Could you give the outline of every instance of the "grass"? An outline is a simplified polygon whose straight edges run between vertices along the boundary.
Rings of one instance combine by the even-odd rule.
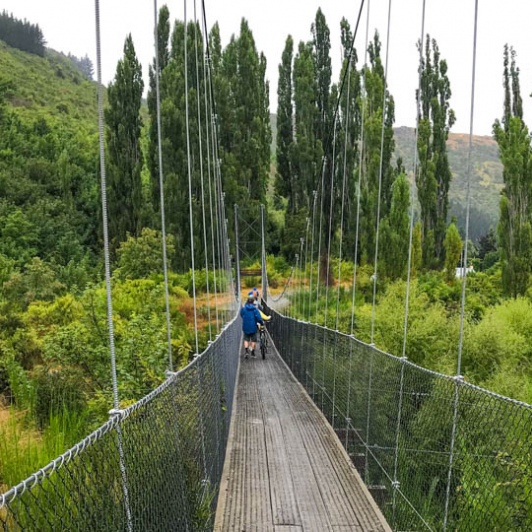
[[[5,491],[51,461],[77,442],[85,435],[87,418],[84,414],[72,414],[65,409],[61,414],[51,414],[48,425],[42,432],[36,429],[34,425],[29,422],[25,413],[12,409],[3,411],[3,421],[0,425],[0,492]]]

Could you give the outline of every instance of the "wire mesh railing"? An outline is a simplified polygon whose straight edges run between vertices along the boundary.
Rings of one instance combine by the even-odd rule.
[[[532,529],[532,406],[484,390],[459,379],[436,373],[381,351],[350,336],[312,324],[285,317],[273,311],[275,315],[269,330],[280,354],[332,425],[391,526],[396,530],[472,530],[515,531]]]
[[[0,530],[63,530],[96,531],[127,530],[158,531],[165,530],[196,531],[212,529],[231,416],[241,334],[240,319],[234,318],[203,353],[184,369],[170,375],[164,383],[137,403],[112,415],[111,419],[75,446],[27,479],[0,496]]]

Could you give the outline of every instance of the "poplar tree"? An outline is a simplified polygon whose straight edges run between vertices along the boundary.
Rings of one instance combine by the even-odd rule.
[[[288,206],[288,210],[292,212],[297,208],[292,192],[293,188],[293,181],[291,154],[294,136],[293,125],[292,83],[293,45],[293,40],[291,36],[287,36],[285,45],[279,70],[277,120],[277,131],[276,148],[277,170],[275,181],[275,187],[277,194],[287,197],[289,201]]]
[[[447,281],[451,281],[455,279],[455,271],[460,259],[462,251],[462,240],[455,223],[451,223],[447,229],[444,241],[445,257],[445,274]],[[468,266],[464,264],[463,267],[465,268]]]
[[[166,4],[159,9],[157,32],[158,58],[158,65],[159,69],[156,73],[156,62],[154,57],[153,64],[149,66],[149,89],[147,97],[147,102],[149,117],[150,118],[148,136],[149,142],[146,157],[151,179],[152,203],[155,211],[159,211],[160,205],[159,170],[158,151],[157,111],[156,90],[156,74],[159,78],[161,102],[164,97],[164,88],[161,74],[168,64],[169,58],[169,38],[170,34],[169,11]],[[155,221],[157,226],[160,224],[158,219]]]
[[[447,62],[440,57],[440,52],[436,40],[427,35],[424,56],[420,59],[421,89],[416,95],[420,113],[418,138],[419,170],[416,176],[416,181],[420,205],[423,234],[423,258],[425,267],[434,267],[442,264],[444,254],[443,245],[447,224],[448,204],[448,194],[452,175],[448,160],[446,144],[449,132],[455,121],[455,115],[449,104],[451,93],[450,83],[447,74]],[[419,41],[418,48],[423,45]]]
[[[338,159],[339,169],[342,181],[344,168],[346,173],[346,188],[344,200],[344,228],[342,237],[344,244],[344,248],[348,253],[355,248],[356,224],[357,190],[357,181],[355,177],[355,171],[359,158],[358,148],[361,130],[361,111],[360,107],[361,91],[361,75],[357,68],[357,54],[355,48],[351,49],[353,35],[348,22],[344,17],[340,23],[342,48],[344,58],[340,80],[345,79],[342,95],[340,101],[340,107],[341,125],[339,135],[339,141],[340,151]],[[347,76],[343,77],[348,69]]]
[[[292,156],[294,176],[292,190],[292,202],[295,212],[304,207],[310,212],[312,197],[312,193],[316,186],[316,180],[322,153],[322,146],[316,137],[315,128],[318,113],[317,102],[317,94],[311,44],[300,42],[294,62],[294,94],[295,116],[295,143]]]
[[[320,143],[325,159],[322,167],[324,174],[321,203],[323,210],[323,219],[327,221],[323,235],[322,255],[320,258],[322,265],[320,270],[323,277],[323,282],[330,283],[332,279],[327,279],[328,263],[329,234],[334,235],[334,229],[328,230],[328,223],[333,227],[337,221],[337,217],[330,213],[331,195],[336,192],[333,157],[334,150],[333,143],[335,137],[332,127],[337,128],[337,124],[333,124],[333,115],[334,111],[331,101],[336,101],[331,96],[331,85],[332,71],[330,53],[330,31],[323,13],[319,7],[311,29],[313,37],[312,43],[317,111],[315,126],[315,137]]]
[[[506,294],[515,297],[525,293],[529,285],[532,262],[532,229],[531,225],[532,213],[531,203],[532,183],[531,144],[529,131],[523,120],[522,98],[520,93],[519,72],[515,59],[515,50],[505,44],[504,53],[504,70],[503,74],[504,98],[504,109],[502,121],[496,120],[493,127],[494,136],[497,141],[503,169],[504,188],[501,196],[498,232],[501,256],[503,288]]]
[[[106,138],[109,151],[108,168],[108,205],[110,237],[114,248],[121,242],[126,240],[127,234],[138,236],[141,230],[140,223],[143,204],[142,194],[141,171],[143,162],[140,141],[142,122],[140,115],[140,110],[144,85],[141,66],[137,59],[132,38],[129,34],[124,45],[124,56],[118,63],[114,80],[108,87],[108,95],[109,107],[105,110]]]
[[[382,238],[382,254],[385,273],[388,278],[393,280],[404,277],[407,271],[408,255],[408,246],[410,226],[409,214],[410,202],[410,188],[407,177],[404,173],[400,173],[394,182],[392,189],[392,197],[391,206],[389,214],[383,221],[381,226]]]
[[[394,100],[386,85],[384,69],[381,58],[381,43],[377,31],[368,48],[369,64],[363,68],[366,93],[364,109],[364,142],[362,166],[359,170],[361,191],[361,213],[360,218],[361,258],[362,262],[373,263],[375,253],[377,208],[379,199],[379,179],[382,178],[381,189],[381,198],[380,219],[384,218],[388,214],[391,205],[392,185],[396,175],[390,161],[395,147],[393,132],[393,126],[395,118],[395,111]],[[383,123],[384,121],[384,143],[382,143]],[[381,143],[383,148],[381,154]]]

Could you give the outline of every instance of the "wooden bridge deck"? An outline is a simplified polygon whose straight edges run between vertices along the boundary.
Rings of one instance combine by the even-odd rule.
[[[215,531],[262,532],[310,532],[391,531],[331,427],[272,347],[269,347],[268,357],[264,362],[261,358],[241,360],[235,406],[217,510]]]

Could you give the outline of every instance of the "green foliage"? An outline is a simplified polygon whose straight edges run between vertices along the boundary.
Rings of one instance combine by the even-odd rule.
[[[384,264],[385,274],[388,278],[394,280],[405,276],[407,270],[409,249],[405,243],[409,241],[410,227],[409,212],[410,214],[410,188],[405,174],[400,174],[396,179],[392,187],[392,195],[391,206],[389,216],[384,219],[381,227],[382,233],[382,256]]]
[[[500,245],[503,285],[506,294],[514,297],[524,294],[528,288],[532,262],[531,248],[532,242],[532,212],[530,187],[532,182],[532,167],[530,163],[531,143],[529,132],[522,118],[522,104],[519,85],[519,71],[515,62],[515,52],[506,45],[504,53],[505,112],[502,121],[496,120],[493,127],[495,137],[497,141],[503,166],[503,176],[505,185],[500,202],[500,218],[498,230]]]
[[[287,36],[285,46],[282,57],[282,62],[279,66],[278,101],[277,118],[277,133],[276,137],[277,145],[276,153],[277,165],[277,171],[275,183],[275,189],[278,194],[289,198],[293,204],[293,197],[291,192],[293,179],[291,170],[292,162],[290,156],[292,148],[294,132],[293,133],[292,74],[293,52],[294,43],[291,36]],[[291,205],[292,209],[297,208],[295,205]]]
[[[455,115],[449,104],[451,94],[450,83],[447,75],[448,67],[446,61],[440,57],[440,53],[436,40],[427,35],[424,55],[421,59],[420,69],[421,73],[421,92],[416,96],[421,110],[418,139],[419,171],[415,178],[418,189],[418,198],[420,203],[423,234],[423,250],[424,264],[428,267],[439,266],[443,260],[443,243],[447,222],[449,189],[452,176],[449,165],[446,144],[449,132],[455,121]],[[423,44],[419,42],[418,46],[420,50]]]
[[[144,228],[140,236],[136,238],[128,234],[127,240],[121,244],[117,250],[118,262],[118,269],[114,272],[120,279],[134,279],[147,278],[154,274],[160,274],[163,270],[162,241],[161,233],[152,229]],[[166,249],[167,247],[167,256],[172,256],[174,252],[173,236],[167,236]]]
[[[12,46],[20,50],[41,56],[44,56],[45,48],[45,41],[41,28],[36,24],[32,24],[26,20],[23,21],[15,18],[4,9],[0,15],[0,39]]]
[[[126,239],[128,233],[138,237],[141,231],[141,214],[143,206],[141,175],[143,159],[140,147],[140,137],[142,125],[140,110],[144,85],[141,66],[137,59],[132,38],[129,34],[124,45],[124,57],[118,63],[114,80],[109,86],[108,91],[109,106],[105,111],[105,120],[107,128],[106,136],[109,154],[108,171],[108,188],[109,234],[115,248]]]
[[[462,252],[462,240],[455,224],[451,223],[448,227],[446,233],[443,245],[444,245],[445,255],[445,269],[447,281],[450,282],[455,279],[455,273],[457,265],[459,262]],[[466,266],[461,264],[462,268]]]

